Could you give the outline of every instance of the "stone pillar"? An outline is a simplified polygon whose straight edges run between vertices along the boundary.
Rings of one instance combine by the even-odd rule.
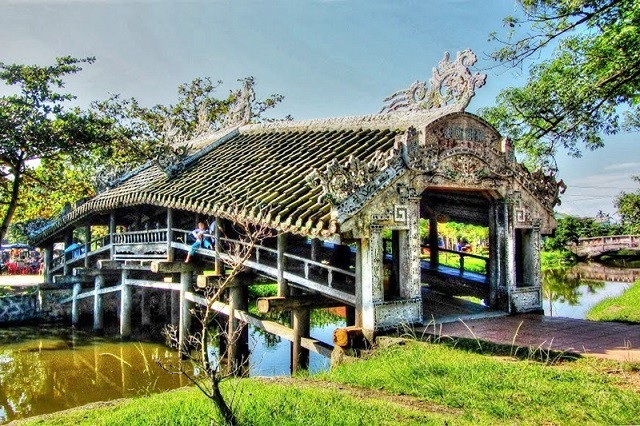
[[[288,288],[289,288],[287,280],[284,277],[284,272],[286,269],[286,258],[284,254],[287,248],[287,234],[281,234],[283,233],[277,235],[277,272],[278,294],[279,297],[284,297],[288,296],[289,292]]]
[[[504,245],[501,236],[505,234],[500,218],[500,206],[495,201],[491,203],[489,211],[489,259],[487,265],[487,279],[489,287],[489,297],[488,304],[493,307],[497,307],[499,303],[499,289],[501,282],[500,278],[503,265],[502,254]]]
[[[248,326],[235,318],[235,310],[242,310],[246,311],[248,306],[248,290],[246,286],[234,282],[228,290],[229,298],[229,310],[227,338],[228,360],[229,374],[242,375],[242,370],[248,361]]]
[[[149,329],[151,325],[150,297],[150,289],[142,287],[140,289],[141,297],[140,301],[141,319],[141,326],[144,328]]]
[[[419,198],[410,198],[407,204],[407,231],[399,231],[400,262],[400,272],[399,276],[400,280],[400,297],[407,299],[421,297],[421,282],[420,249]],[[417,322],[423,320],[420,314],[420,318],[415,319]]]
[[[292,323],[294,336],[292,344],[291,373],[294,374],[303,368],[305,370],[309,368],[309,350],[301,346],[301,338],[305,337],[309,337],[310,329],[310,309],[297,309],[292,311]]]
[[[514,203],[506,202],[503,205],[504,212],[503,216],[504,220],[505,237],[504,246],[505,255],[504,274],[504,282],[507,292],[507,311],[511,314],[511,304],[512,292],[516,287],[516,246],[515,229],[513,225],[513,216],[512,212]]]
[[[89,263],[89,254],[91,250],[91,226],[89,225],[85,227],[85,244],[84,263],[84,267],[87,268],[90,266]]]
[[[355,301],[353,325],[357,327],[362,327],[363,323],[363,300],[362,296],[363,292],[363,278],[362,274],[363,262],[363,250],[368,250],[368,242],[362,239],[358,239],[355,241],[356,249],[355,256],[356,260],[355,265]]]
[[[172,247],[172,243],[174,238],[173,227],[173,208],[167,208],[167,216],[166,220],[167,234],[167,261],[171,262],[175,260],[175,252]]]
[[[102,296],[99,292],[104,286],[104,275],[97,275],[94,279],[94,288],[95,292],[94,297],[94,319],[93,328],[94,332],[101,332],[104,326]]]
[[[383,243],[381,234],[382,226],[378,225],[371,225],[369,239],[363,239],[361,243],[362,252],[361,256],[362,260],[362,268],[361,276],[362,286],[360,298],[362,302],[361,313],[362,328],[367,338],[372,339],[375,332],[376,323],[375,310],[375,303],[383,300],[383,267],[382,263]]]
[[[178,334],[178,342],[181,353],[185,352],[187,348],[186,347],[191,321],[191,315],[190,310],[191,306],[191,302],[185,298],[186,293],[190,291],[192,286],[192,273],[189,271],[180,273],[180,290],[179,294],[180,310]]]
[[[74,283],[72,290],[72,298],[71,317],[71,321],[74,326],[78,324],[79,322],[80,313],[78,296],[81,291],[81,283]]]
[[[129,270],[121,270],[121,288],[120,311],[120,335],[121,339],[125,340],[130,338],[132,329],[131,324],[132,293],[132,287],[127,282]]]

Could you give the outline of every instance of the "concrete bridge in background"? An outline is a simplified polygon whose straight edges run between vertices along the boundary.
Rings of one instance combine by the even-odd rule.
[[[614,236],[607,236],[584,238],[580,238],[577,243],[572,244],[567,247],[570,251],[579,257],[585,258],[596,258],[625,249],[634,250],[640,253],[640,235],[616,235]]]

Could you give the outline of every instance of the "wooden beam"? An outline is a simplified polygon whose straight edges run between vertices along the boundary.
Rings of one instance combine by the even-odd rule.
[[[215,286],[219,283],[222,276],[223,275],[215,274],[213,275],[198,275],[196,280],[196,284],[198,288],[206,288],[211,286]]]
[[[366,344],[366,339],[364,335],[363,331],[361,327],[350,326],[350,327],[339,328],[334,330],[333,335],[333,343],[338,346],[343,347],[348,347],[363,348]]]
[[[172,283],[161,281],[148,280],[136,279],[127,279],[127,284],[130,285],[146,288],[150,288],[167,290],[180,291],[180,285],[176,283]]]
[[[116,271],[127,270],[140,270],[149,271],[151,266],[147,265],[134,263],[126,263],[122,261],[108,260],[100,259],[97,263],[99,269],[104,270],[112,270]]]
[[[181,261],[175,261],[171,262],[167,261],[152,261],[150,265],[150,271],[157,273],[175,273],[190,272],[196,270],[203,270],[211,266],[201,262],[199,262],[195,259],[188,263]]]
[[[268,313],[272,311],[289,311],[303,308],[316,309],[340,306],[344,306],[344,302],[342,302],[316,295],[312,295],[308,296],[282,297],[262,297],[257,299],[257,308],[259,313]]]

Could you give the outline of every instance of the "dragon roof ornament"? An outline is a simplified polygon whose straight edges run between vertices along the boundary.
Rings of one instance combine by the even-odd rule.
[[[429,88],[425,82],[416,81],[409,88],[398,91],[384,99],[385,104],[379,113],[393,113],[401,110],[410,111],[437,109],[441,108],[453,112],[461,112],[467,107],[471,99],[475,94],[475,89],[483,86],[486,81],[486,74],[475,73],[471,74],[468,67],[474,65],[477,61],[477,56],[469,49],[457,53],[455,60],[451,63],[449,53],[445,52],[444,56],[437,67],[433,67],[433,74],[429,81]]]

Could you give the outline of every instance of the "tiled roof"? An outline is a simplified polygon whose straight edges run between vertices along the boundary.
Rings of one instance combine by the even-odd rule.
[[[433,111],[392,115],[387,114],[333,119],[248,125],[228,131],[204,136],[189,142],[197,150],[186,162],[186,169],[170,178],[157,165],[146,165],[122,181],[119,185],[100,194],[58,219],[34,238],[35,244],[48,239],[67,226],[98,212],[105,212],[115,208],[148,204],[186,210],[202,214],[223,216],[239,212],[274,228],[303,235],[330,235],[337,232],[337,224],[331,220],[331,204],[327,201],[320,202],[321,187],[308,187],[305,178],[315,169],[321,169],[334,160],[344,162],[351,156],[366,162],[378,151],[387,151],[393,147],[396,136],[411,125],[424,125],[442,116],[441,111]]]

